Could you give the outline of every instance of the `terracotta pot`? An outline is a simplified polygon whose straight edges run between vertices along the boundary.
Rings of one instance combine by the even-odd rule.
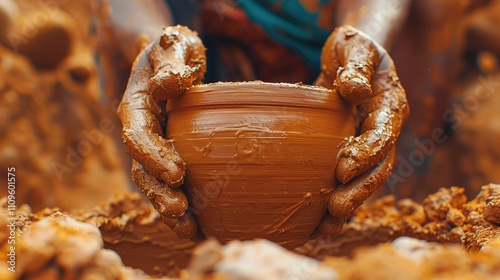
[[[307,241],[326,213],[326,203],[329,195],[337,183],[334,176],[339,143],[345,138],[355,134],[355,109],[333,91],[318,87],[290,84],[277,84],[258,82],[219,83],[196,86],[177,99],[168,102],[167,109],[168,114],[167,137],[173,140],[175,148],[188,165],[184,189],[201,229],[206,236],[213,236],[223,242],[233,239],[244,239],[265,238],[289,248],[296,247]]]

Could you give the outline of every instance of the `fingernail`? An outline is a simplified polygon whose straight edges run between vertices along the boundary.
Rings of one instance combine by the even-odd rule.
[[[170,175],[169,177],[167,173],[162,173],[159,175],[162,180],[167,183],[169,183],[171,180]]]
[[[180,189],[171,189],[169,190],[163,189],[163,194],[158,194],[151,199],[150,199],[158,212],[166,218],[172,219],[176,219],[181,217],[185,214],[188,209],[188,203],[187,199]]]
[[[356,168],[354,168],[350,170],[349,171],[346,176],[345,179],[346,177],[346,182],[348,182],[352,180],[357,174],[358,173],[358,169]]]
[[[182,185],[184,181],[184,172],[179,168],[175,169],[177,170],[170,170],[170,172],[165,172],[161,174],[160,175],[161,179],[166,182],[169,186],[174,187],[178,187]]]
[[[174,219],[182,217],[186,212],[188,208],[188,204],[184,202],[179,201],[171,203],[167,199],[165,203],[170,203],[166,205],[165,206],[165,215],[169,217]]]
[[[366,101],[372,95],[372,91],[371,87],[370,82],[367,78],[359,73],[357,69],[351,67],[347,67],[339,71],[337,79],[335,81],[336,88],[339,93],[349,102],[355,105],[358,105]]]
[[[335,192],[330,198],[328,202],[328,210],[330,214],[331,215],[335,218],[343,218],[347,217],[352,213],[350,212],[353,207],[351,207],[352,203],[351,201],[352,197],[350,197],[347,195],[335,195]]]
[[[190,213],[187,213],[178,219],[178,226],[173,229],[178,236],[178,237],[183,238],[194,238],[197,236],[198,230],[198,226],[195,219],[194,218]]]
[[[339,162],[337,166],[336,172],[337,178],[342,184],[345,184],[351,180],[356,176],[358,172],[358,168],[354,166],[353,167],[354,163],[348,158],[342,158]]]

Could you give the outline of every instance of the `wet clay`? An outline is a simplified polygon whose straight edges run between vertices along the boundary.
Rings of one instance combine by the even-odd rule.
[[[336,30],[324,47],[322,61],[322,73],[315,85],[336,89],[347,102],[358,106],[358,116],[361,120],[361,136],[355,137],[354,128],[339,148],[341,153],[331,153],[331,161],[340,162],[336,168],[336,179],[343,183],[330,198],[327,206],[334,217],[321,229],[339,230],[342,223],[355,209],[384,183],[391,172],[394,155],[393,145],[398,136],[402,124],[408,113],[405,93],[397,77],[393,63],[385,50],[364,34],[353,27],[347,26]],[[180,236],[193,238],[198,234],[196,224],[187,208],[187,199],[178,188],[184,181],[186,162],[177,152],[170,135],[164,135],[163,126],[166,120],[163,110],[165,100],[170,104],[179,104],[174,98],[180,95],[192,84],[200,83],[205,71],[204,48],[196,33],[182,26],[165,28],[162,36],[143,51],[134,64],[128,86],[121,104],[120,117],[124,126],[123,137],[127,150],[138,163],[133,166],[132,177],[141,190],[152,202],[155,207]],[[231,105],[258,107],[261,99],[253,100],[251,95],[235,96],[231,94],[232,101],[227,98],[221,99]],[[286,102],[275,100],[268,104],[296,108],[304,108],[293,103],[301,104],[305,100],[290,97]],[[198,100],[196,106],[203,107],[209,99]],[[254,147],[244,147],[249,155],[255,154]],[[264,168],[258,172],[265,174],[272,172]],[[304,157],[303,161],[314,164],[314,159],[309,160]],[[285,162],[293,159],[286,159],[287,155],[279,159]],[[184,145],[178,138],[175,145]],[[308,195],[302,198],[307,205]],[[249,99],[254,101],[249,104],[244,103]],[[213,174],[206,176],[217,177],[221,175]],[[168,127],[173,117],[169,116]],[[241,227],[238,223],[233,225],[237,228]],[[170,110],[176,106],[170,105]],[[340,143],[334,141],[335,146]],[[227,157],[223,160],[232,160]]]
[[[307,241],[326,213],[327,202],[336,184],[334,173],[339,145],[345,138],[355,134],[354,107],[345,101],[333,90],[317,87],[289,84],[278,84],[258,82],[220,83],[196,86],[191,88],[179,98],[167,101],[168,120],[166,136],[171,140],[177,151],[187,164],[186,182],[183,188],[189,200],[189,205],[206,237],[213,236],[224,242],[233,239],[247,240],[257,238],[266,238],[286,247],[293,248]]]
[[[146,279],[147,275],[141,271],[124,266],[119,256],[113,251],[103,248],[103,242],[98,228],[90,224],[80,222],[69,216],[60,212],[55,212],[34,222],[26,221],[22,230],[17,231],[16,250],[16,255],[24,255],[16,262],[15,273],[8,270],[6,258],[2,256],[2,260],[0,276],[1,279],[118,279]],[[2,255],[7,255],[9,246],[2,246]]]
[[[361,136],[352,137],[345,142],[339,154],[339,161],[336,171],[337,178],[343,185],[336,189],[330,200],[330,213],[337,218],[347,217],[360,205],[380,187],[384,184],[392,170],[394,158],[394,144],[399,135],[403,123],[408,116],[409,110],[405,92],[398,78],[393,61],[382,47],[362,32],[350,26],[343,26],[336,29],[325,43],[321,57],[322,73],[314,84],[336,89],[341,96],[352,104],[357,105]]]
[[[128,84],[119,108],[118,114],[123,125],[123,140],[127,151],[135,161],[132,167],[132,178],[144,195],[149,199],[165,221],[180,237],[198,239],[199,232],[193,216],[187,212],[188,201],[184,194],[178,187],[183,184],[185,173],[185,163],[177,153],[171,141],[164,138],[163,128],[165,123],[165,100],[180,95],[194,83],[200,83],[205,70],[205,59],[204,48],[196,33],[183,26],[165,28],[162,36],[144,49],[134,62]]]
[[[137,161],[151,174],[163,180],[173,187],[179,187],[183,181],[185,166],[171,145],[159,136],[163,136],[162,127],[164,120],[162,112],[165,104],[161,101],[178,96],[194,83],[200,83],[205,70],[205,64],[204,48],[196,33],[182,26],[166,28],[161,38],[145,49],[138,57],[134,63],[128,85],[123,97],[118,114],[124,126],[123,131],[124,143],[128,153]],[[175,64],[169,63],[174,60]]]
[[[149,60],[154,70],[155,75],[149,80],[149,91],[156,100],[163,101],[176,97],[183,93],[186,89],[194,84],[201,84],[206,70],[206,64],[205,49],[200,39],[196,33],[183,26],[178,26],[174,27],[167,27],[162,34],[158,44],[153,44],[149,56]]]
[[[179,239],[175,233],[164,223],[161,217],[150,204],[142,200],[138,194],[125,193],[113,197],[103,202],[98,206],[88,211],[74,211],[70,214],[77,220],[97,226],[101,233],[105,248],[115,251],[121,258],[125,265],[142,270],[151,276],[165,276],[174,277],[178,276],[182,268],[187,266],[192,250],[196,244],[186,239]]]
[[[25,275],[31,276],[40,275],[54,279],[79,279],[81,274],[93,272],[102,275],[106,279],[130,279],[120,273],[133,273],[134,279],[149,279],[147,275],[124,266],[114,252],[102,249],[102,240],[105,247],[116,251],[126,265],[146,271],[149,275],[179,277],[179,272],[182,279],[196,276],[200,279],[227,279],[228,275],[246,275],[249,265],[254,276],[263,271],[283,275],[283,258],[292,261],[299,259],[304,265],[286,267],[287,275],[314,275],[325,267],[314,260],[291,255],[288,251],[280,249],[270,242],[260,240],[250,241],[232,241],[225,247],[211,239],[192,250],[194,243],[176,238],[174,232],[168,229],[152,206],[139,199],[137,194],[127,194],[114,197],[87,211],[73,211],[69,216],[54,209],[46,209],[32,214],[28,205],[20,205],[17,210],[18,248],[23,257],[19,264],[19,273],[15,275],[7,271],[5,262],[8,236],[0,233],[0,279],[21,279]],[[479,275],[498,275],[500,247],[500,226],[487,209],[496,205],[500,194],[500,185],[489,184],[469,203],[462,188],[444,188],[434,194],[429,195],[422,204],[406,199],[396,201],[392,195],[358,208],[340,235],[319,237],[294,251],[312,257],[334,268],[342,279],[371,279],[387,279],[385,272],[404,276],[416,274],[426,276],[415,279],[442,279],[444,275],[471,274],[473,279],[494,279],[494,276],[480,278]],[[8,227],[7,197],[0,199],[0,227]],[[428,243],[407,238],[396,239],[405,236],[446,244]],[[382,244],[375,247],[366,246],[395,240],[392,244]],[[260,259],[270,255],[275,257],[262,263]],[[99,257],[103,252],[114,261]]]
[[[119,266],[125,265],[133,268],[142,270],[150,276],[160,276],[177,277],[183,268],[187,267],[192,251],[196,244],[186,239],[179,239],[176,235],[162,220],[159,214],[150,204],[146,202],[136,193],[123,193],[114,196],[102,202],[97,206],[89,210],[74,210],[63,213],[57,208],[49,208],[33,213],[28,205],[20,205],[16,212],[18,216],[17,222],[18,234],[22,235],[34,224],[47,218],[54,221],[48,228],[56,236],[51,236],[53,244],[59,242],[62,246],[79,246],[79,240],[71,245],[64,240],[69,235],[76,239],[80,239],[78,231],[66,236],[63,229],[57,227],[58,222],[71,218],[71,223],[82,222],[95,228],[100,232],[99,236],[90,236],[91,240],[96,239],[103,244],[103,248],[111,250],[121,258]],[[0,201],[0,217],[5,219],[0,225],[6,228],[7,218],[7,199],[3,197]],[[88,264],[79,262],[78,257],[66,261],[83,270],[89,269]],[[0,234],[0,248],[7,244],[7,235]],[[51,270],[52,263],[40,267],[31,269],[40,271]],[[27,252],[23,250],[26,254],[24,258],[30,259],[40,252]],[[48,257],[52,254],[45,243],[38,247],[46,248]],[[41,243],[39,235],[35,240],[29,241]],[[117,268],[110,266],[107,273]],[[11,279],[2,277],[0,272],[0,279]]]

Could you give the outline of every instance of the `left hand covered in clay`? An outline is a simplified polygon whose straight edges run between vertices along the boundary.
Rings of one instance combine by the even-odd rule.
[[[333,192],[328,203],[328,208],[331,216],[327,216],[320,226],[319,231],[326,234],[335,234],[340,231],[345,221],[352,213],[358,207],[379,188],[385,183],[392,171],[395,151],[394,144],[400,133],[401,127],[409,112],[405,91],[400,82],[395,69],[394,63],[385,49],[367,35],[353,27],[346,25],[338,28],[332,33],[324,45],[321,60],[322,71],[314,85],[334,88],[347,101],[356,106],[360,123],[360,135],[346,140],[338,155],[338,163],[335,171],[337,180],[341,183]]]
[[[126,149],[133,159],[132,170],[132,179],[138,186],[143,194],[149,199],[164,221],[180,238],[200,239],[200,234],[195,219],[188,211],[188,202],[186,197],[179,186],[183,184],[185,173],[185,163],[176,151],[171,141],[164,138],[165,110],[165,101],[181,94],[192,85],[201,83],[206,69],[205,49],[201,41],[196,33],[183,26],[173,26],[165,28],[161,37],[142,50],[134,62],[126,90],[123,96],[118,113],[123,125],[123,137]]]

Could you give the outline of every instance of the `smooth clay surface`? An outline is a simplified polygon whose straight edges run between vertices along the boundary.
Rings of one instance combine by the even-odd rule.
[[[265,238],[289,248],[297,247],[307,241],[326,213],[327,201],[336,184],[334,173],[339,145],[345,138],[355,134],[355,108],[348,104],[334,91],[319,87],[289,84],[277,84],[259,82],[223,83],[195,86],[179,98],[169,101],[167,105],[168,118],[167,138],[172,139],[176,149],[188,165],[184,189],[201,229],[206,236],[213,236],[224,242],[233,239]]]

